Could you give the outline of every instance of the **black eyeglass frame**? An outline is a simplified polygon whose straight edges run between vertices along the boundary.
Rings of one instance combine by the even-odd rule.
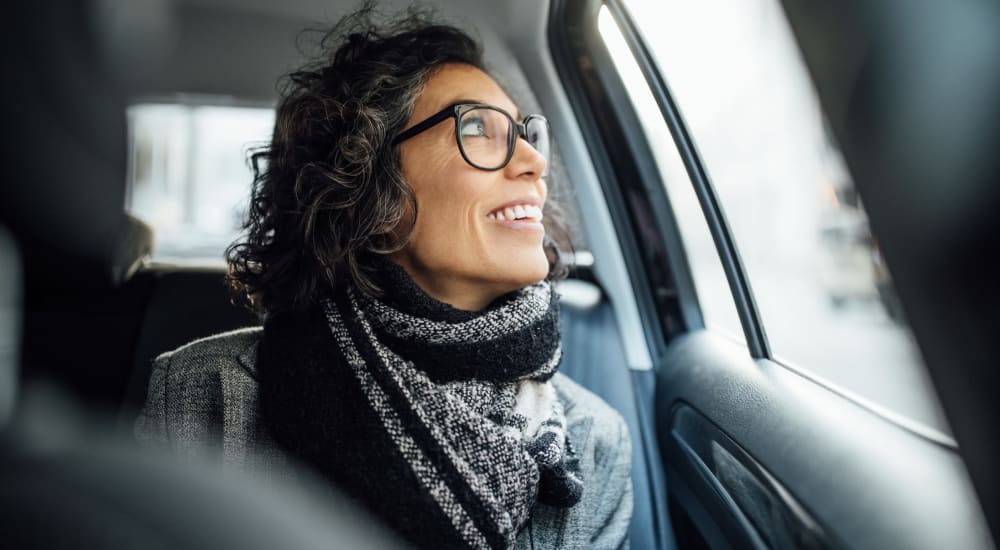
[[[540,120],[549,128],[548,121],[544,116],[536,114],[528,115],[520,122],[516,121],[511,115],[501,108],[487,104],[462,102],[449,105],[438,112],[397,135],[390,144],[394,146],[423,132],[449,118],[455,118],[455,134],[456,144],[464,160],[473,167],[486,171],[499,171],[508,165],[514,154],[517,138],[521,137],[530,145],[527,135],[527,124],[533,120]],[[500,113],[506,117],[516,132],[508,132],[507,155],[503,162],[498,167],[484,167],[470,160],[462,145],[460,120],[462,116],[475,109],[489,109]],[[542,175],[547,175],[550,159],[546,157],[546,167]],[[552,151],[550,142],[548,150]],[[551,141],[551,133],[548,140]]]

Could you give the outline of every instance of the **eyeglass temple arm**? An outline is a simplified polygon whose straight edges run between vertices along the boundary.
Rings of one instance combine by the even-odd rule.
[[[455,116],[456,108],[454,105],[450,105],[437,113],[401,133],[392,141],[391,145],[396,145],[424,131],[448,118]]]

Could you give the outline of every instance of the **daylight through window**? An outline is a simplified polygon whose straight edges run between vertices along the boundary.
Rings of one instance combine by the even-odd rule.
[[[155,240],[154,259],[173,261],[221,262],[224,250],[238,235],[251,188],[252,174],[247,160],[249,149],[268,143],[274,122],[274,109],[173,104],[141,104],[128,108],[131,155],[131,163],[128,207],[131,213],[153,227]]]

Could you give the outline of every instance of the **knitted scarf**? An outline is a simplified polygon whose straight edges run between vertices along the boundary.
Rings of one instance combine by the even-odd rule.
[[[583,494],[577,459],[567,438],[564,412],[550,381],[561,359],[557,295],[546,281],[499,298],[483,312],[460,311],[430,298],[397,266],[387,261],[379,282],[387,294],[376,298],[346,287],[297,319],[268,319],[258,356],[264,417],[274,438],[383,518],[410,542],[426,547],[511,548],[520,529],[526,524],[536,501],[558,507],[572,507]]]

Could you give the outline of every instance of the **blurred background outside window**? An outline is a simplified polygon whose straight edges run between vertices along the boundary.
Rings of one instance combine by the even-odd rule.
[[[653,152],[668,195],[688,258],[688,263],[706,328],[746,346],[746,339],[720,257],[716,250],[711,233],[704,217],[694,188],[675,144],[651,91],[646,85],[640,69],[610,12],[605,9],[600,12],[599,29],[619,73],[628,86],[628,91]]]
[[[830,382],[887,413],[913,420],[946,435],[950,433],[903,313],[863,207],[835,141],[825,125],[816,94],[780,4],[775,0],[624,0],[671,90],[704,162],[741,255],[775,360]],[[634,103],[656,155],[678,222],[708,328],[731,336],[742,334],[718,255],[669,131],[611,14],[603,8],[598,25]]]
[[[131,156],[128,210],[153,228],[155,241],[153,260],[186,263],[222,263],[224,249],[238,237],[246,210],[253,177],[247,157],[251,149],[269,142],[274,122],[274,109],[265,108],[185,104],[148,104],[132,105],[128,110]]]

